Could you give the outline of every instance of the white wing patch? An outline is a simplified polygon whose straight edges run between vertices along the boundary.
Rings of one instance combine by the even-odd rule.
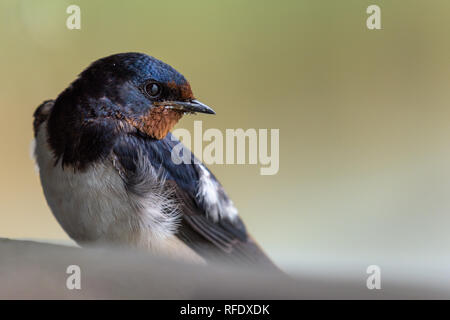
[[[198,166],[201,170],[198,189],[196,196],[198,200],[202,203],[207,214],[215,222],[222,218],[226,218],[232,221],[238,216],[238,212],[233,203],[227,196],[221,185],[215,180],[211,176],[208,170],[201,164]]]

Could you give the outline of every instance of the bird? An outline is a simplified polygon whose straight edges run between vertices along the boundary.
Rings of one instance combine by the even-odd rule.
[[[185,114],[215,114],[214,110],[194,97],[190,84],[183,75],[164,62],[144,53],[128,52],[115,54],[95,60],[64,90],[53,100],[46,100],[35,110],[33,123],[35,144],[34,153],[45,198],[55,218],[70,237],[81,246],[104,245],[142,249],[179,260],[208,265],[219,261],[235,265],[276,269],[278,268],[249,233],[235,206],[214,174],[187,149],[189,162],[175,163],[171,156],[173,149],[180,142],[170,131]]]

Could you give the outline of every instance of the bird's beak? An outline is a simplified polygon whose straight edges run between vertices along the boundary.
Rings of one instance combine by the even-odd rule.
[[[174,109],[186,112],[194,112],[210,114],[215,114],[215,111],[213,109],[197,100],[193,100],[189,101],[167,101],[160,104],[167,106],[165,107],[167,108]]]

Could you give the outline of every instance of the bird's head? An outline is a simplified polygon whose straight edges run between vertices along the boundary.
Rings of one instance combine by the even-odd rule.
[[[215,113],[211,108],[195,99],[189,83],[182,74],[163,62],[147,55],[139,53],[123,53],[113,55],[97,60],[81,73],[79,78],[61,95],[64,101],[64,94],[76,100],[77,109],[70,112],[81,112],[83,117],[96,118],[107,118],[125,122],[145,134],[153,138],[163,139],[172,128],[185,113],[206,113],[211,114]]]

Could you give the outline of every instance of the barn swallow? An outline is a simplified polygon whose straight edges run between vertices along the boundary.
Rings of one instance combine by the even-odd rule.
[[[56,219],[72,239],[82,246],[104,244],[139,248],[193,262],[208,263],[218,259],[244,265],[276,267],[247,232],[237,210],[221,185],[209,169],[190,153],[190,163],[175,164],[172,160],[171,151],[180,142],[169,132],[184,114],[199,113],[214,114],[213,109],[195,99],[188,81],[172,67],[148,55],[139,53],[120,53],[97,60],[81,73],[75,81],[54,100],[44,101],[34,113],[35,155],[46,200]]]

